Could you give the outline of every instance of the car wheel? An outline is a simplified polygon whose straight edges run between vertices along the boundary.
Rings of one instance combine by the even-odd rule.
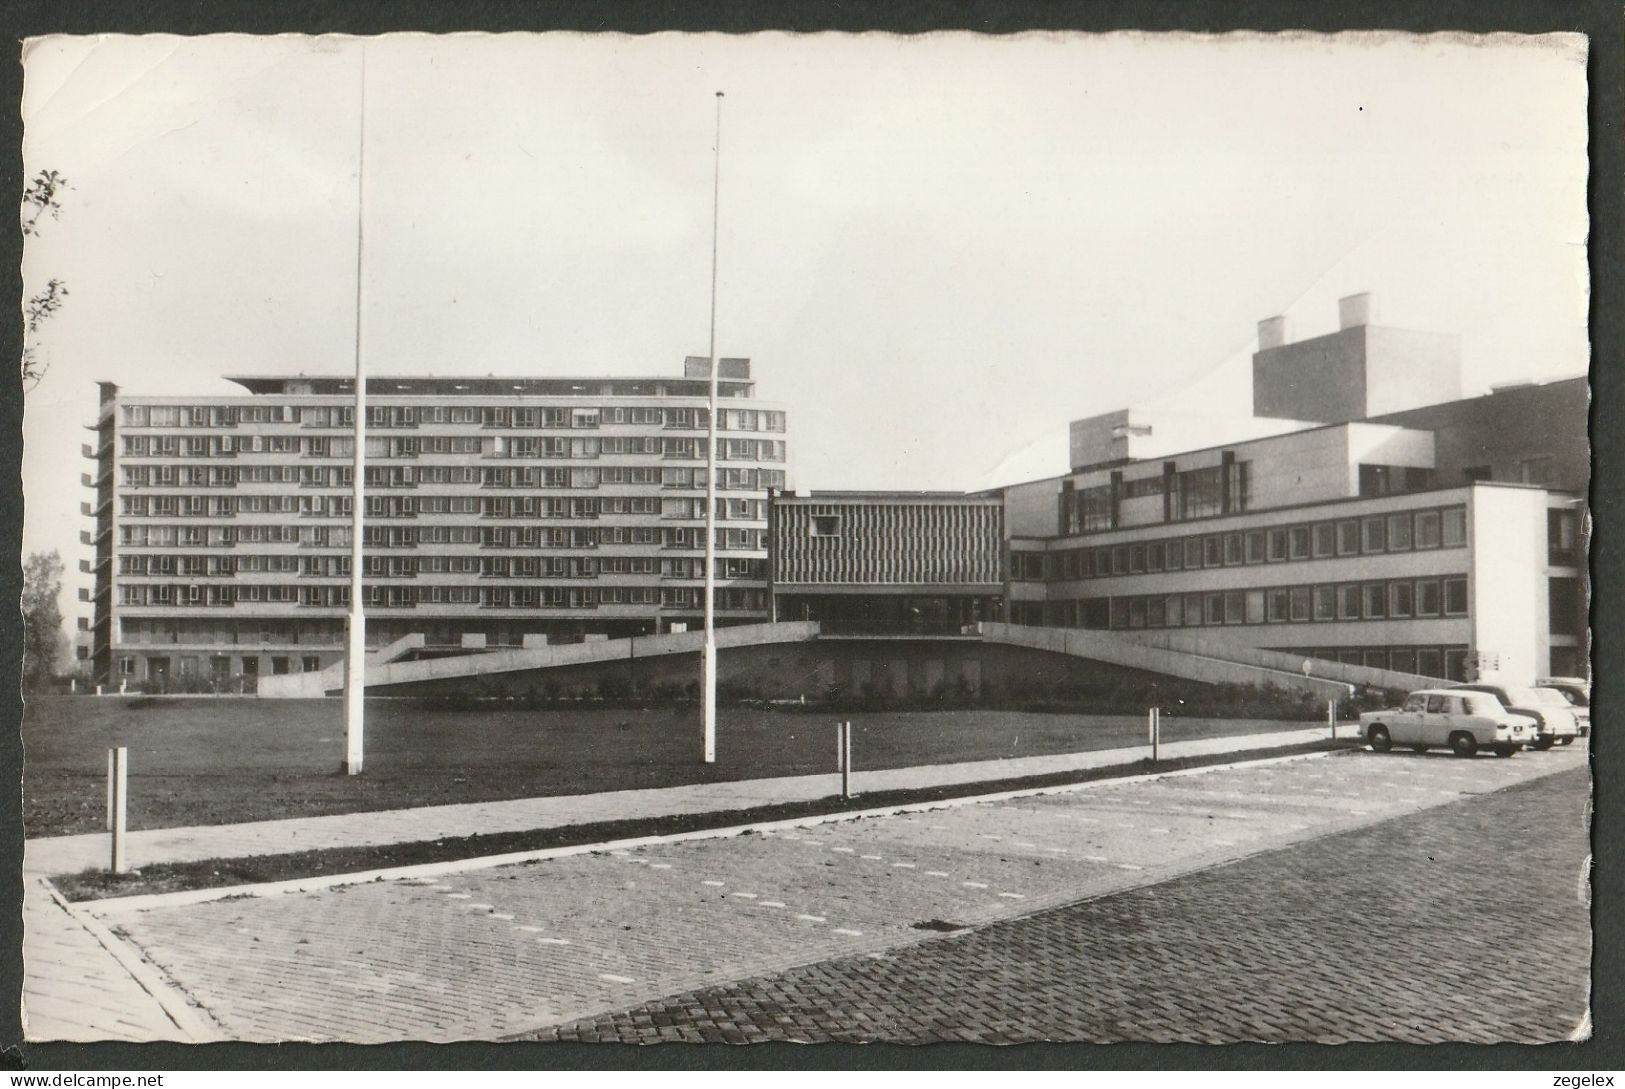
[[[1556,739],[1550,736],[1539,737],[1534,743],[1532,747],[1539,751],[1545,751],[1551,749],[1555,743]]]
[[[1498,757],[1509,758],[1515,755],[1517,750],[1515,746],[1507,745],[1496,746],[1495,753]]]
[[[1451,748],[1455,755],[1463,757],[1470,757],[1476,755],[1478,748],[1478,743],[1471,733],[1458,732],[1451,735],[1449,741]]]
[[[1419,753],[1426,753],[1430,747],[1424,744],[1414,744],[1410,746],[1413,751]]]
[[[1368,730],[1368,742],[1373,750],[1380,753],[1390,751],[1392,744],[1389,732],[1383,724],[1375,724]]]
[[[1564,737],[1559,739],[1558,740],[1558,744],[1566,746],[1572,743],[1574,739],[1571,737]]]

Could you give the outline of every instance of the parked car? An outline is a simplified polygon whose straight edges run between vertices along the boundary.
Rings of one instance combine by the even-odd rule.
[[[1590,733],[1589,708],[1590,684],[1583,679],[1571,677],[1553,677],[1536,681],[1536,687],[1554,689],[1564,696],[1579,719],[1580,735],[1585,737]]]
[[[1533,746],[1537,750],[1548,750],[1555,744],[1570,744],[1579,734],[1579,721],[1567,699],[1554,689],[1524,688],[1486,683],[1453,686],[1453,689],[1484,692],[1493,695],[1510,711],[1530,717],[1536,721],[1538,733]]]
[[[1401,708],[1364,713],[1360,717],[1362,735],[1376,752],[1387,752],[1396,744],[1406,744],[1419,753],[1434,747],[1449,747],[1457,756],[1474,756],[1482,747],[1506,758],[1536,741],[1536,723],[1531,717],[1509,711],[1492,693],[1455,689],[1428,689],[1411,693]]]

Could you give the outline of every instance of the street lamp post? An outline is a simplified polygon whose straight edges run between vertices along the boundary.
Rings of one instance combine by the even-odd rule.
[[[702,648],[702,687],[703,757],[705,763],[715,763],[716,735],[716,692],[717,670],[715,634],[716,507],[718,366],[716,327],[720,193],[720,134],[723,91],[716,92],[716,137],[714,151],[713,236],[711,281],[709,369],[704,580],[704,640]]]
[[[347,775],[359,775],[363,768],[364,738],[364,704],[366,631],[363,578],[364,556],[363,550],[366,392],[363,348],[364,174],[365,120],[365,45],[361,46],[361,106],[358,139],[358,155],[354,354],[355,358],[352,485],[350,601],[346,632],[346,661],[344,695],[345,750],[344,769]]]

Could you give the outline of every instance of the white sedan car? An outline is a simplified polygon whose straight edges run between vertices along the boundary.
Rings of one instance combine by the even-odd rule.
[[[1419,753],[1433,747],[1449,747],[1457,756],[1473,756],[1483,747],[1507,758],[1536,740],[1537,724],[1533,718],[1508,711],[1495,696],[1484,692],[1443,689],[1412,692],[1401,708],[1361,714],[1361,735],[1376,752],[1387,752],[1396,744],[1407,745]]]

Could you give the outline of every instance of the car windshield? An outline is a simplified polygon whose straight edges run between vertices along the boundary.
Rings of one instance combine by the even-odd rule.
[[[1492,695],[1480,693],[1463,696],[1463,702],[1466,713],[1472,715],[1497,715],[1502,713],[1504,709],[1498,700]]]

